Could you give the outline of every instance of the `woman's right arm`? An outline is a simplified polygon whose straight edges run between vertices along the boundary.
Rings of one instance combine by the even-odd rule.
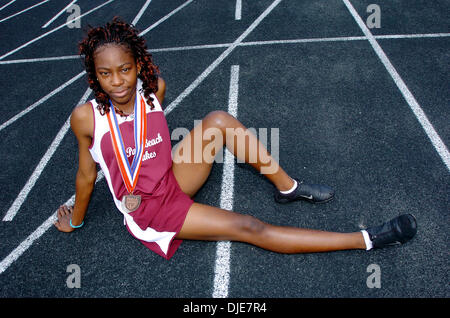
[[[71,127],[77,139],[79,156],[78,169],[76,176],[75,189],[76,194],[74,207],[61,206],[57,214],[59,220],[55,222],[55,226],[62,232],[71,232],[75,229],[69,224],[70,220],[74,226],[80,225],[83,221],[94,188],[97,175],[97,171],[96,164],[89,151],[93,136],[94,122],[91,105],[89,103],[78,106],[74,109],[71,116]]]

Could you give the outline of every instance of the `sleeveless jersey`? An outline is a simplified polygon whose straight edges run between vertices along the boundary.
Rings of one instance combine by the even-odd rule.
[[[173,256],[181,241],[174,238],[181,229],[188,211],[193,202],[190,197],[182,192],[172,172],[172,160],[170,136],[164,113],[155,95],[152,94],[154,109],[149,106],[142,93],[142,82],[138,80],[137,89],[146,103],[147,133],[141,167],[136,187],[133,193],[143,197],[139,208],[135,211],[128,213],[123,209],[121,203],[122,197],[128,193],[122,178],[118,164],[116,160],[111,138],[107,117],[101,114],[97,107],[95,99],[90,101],[94,114],[94,132],[90,152],[93,158],[101,167],[116,206],[124,216],[124,222],[132,235],[153,251],[167,259]],[[131,165],[135,153],[133,115],[125,117],[117,115],[119,125],[127,157]]]

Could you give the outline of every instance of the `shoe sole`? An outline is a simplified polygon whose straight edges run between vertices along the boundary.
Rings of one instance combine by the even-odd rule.
[[[322,204],[327,203],[333,200],[334,198],[334,194],[333,196],[325,200],[321,201],[314,201],[313,199],[309,199],[307,198],[301,197],[295,200],[279,200],[275,199],[276,202],[279,203],[283,204],[296,202],[299,201],[305,201],[314,204]]]

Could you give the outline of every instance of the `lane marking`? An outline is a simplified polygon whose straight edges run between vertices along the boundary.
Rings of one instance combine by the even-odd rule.
[[[373,37],[376,39],[399,39],[418,38],[426,38],[445,37],[449,37],[450,33],[431,33],[427,34],[414,34],[386,35],[377,35]]]
[[[15,261],[38,239],[50,228],[57,219],[56,215],[57,211],[54,213],[32,233],[22,242],[6,257],[0,262],[0,274],[2,273]],[[73,204],[75,199],[75,195],[68,200],[65,204],[69,205]]]
[[[230,261],[231,241],[221,241],[217,243],[216,252],[216,256],[214,273],[214,288],[212,298],[225,298],[228,296],[230,269]],[[233,210],[234,184],[234,155],[225,147],[225,156],[223,168],[223,173],[220,200],[220,209]],[[238,98],[239,70],[239,65],[232,65],[231,71],[229,95],[228,112],[232,115],[237,118]]]
[[[196,79],[166,108],[170,112],[174,108],[198,86],[202,83],[205,78],[235,49],[261,22],[265,17],[283,0],[276,0],[246,29],[246,30],[211,64]]]
[[[195,50],[219,48],[224,48],[228,47],[232,44],[230,43],[226,43],[222,44],[215,44],[201,45],[185,46],[181,47],[163,48],[155,49],[151,49],[148,51],[152,53],[167,52],[181,51],[190,50]]]
[[[450,154],[445,144],[440,137],[427,117],[425,113],[396,70],[385,53],[352,5],[348,0],[343,0],[344,3],[356,22],[359,26],[379,58],[394,81],[425,132],[444,163],[447,167],[450,171]]]
[[[235,20],[241,20],[242,3],[242,0],[236,0],[235,13]]]
[[[151,2],[153,0],[147,0],[136,16],[133,20],[131,24],[135,26],[140,19],[147,8]]]
[[[70,115],[64,124],[57,134],[50,146],[42,158],[32,174],[7,212],[2,221],[12,221],[15,216],[26,199],[28,195],[33,188],[38,179],[60,144],[70,127],[70,120],[71,116]],[[75,106],[86,103],[87,100],[92,91],[88,88],[80,100]]]
[[[6,257],[0,262],[0,275],[15,261],[38,239],[50,228],[52,227],[54,222],[57,221],[57,210],[46,220],[32,233],[23,241]],[[67,205],[73,205],[75,201],[75,194],[63,204]],[[97,175],[96,183],[100,181],[104,176],[102,171],[99,171]]]
[[[42,26],[42,28],[46,28],[47,27],[54,21],[64,12],[76,2],[78,1],[76,0],[72,0],[71,2],[60,11],[51,19],[48,22]]]
[[[63,60],[76,59],[80,58],[80,55],[67,55],[69,56],[49,57],[40,58],[22,59],[0,61],[0,65],[12,64],[25,63],[46,62],[49,61],[56,61]]]
[[[189,0],[178,7],[162,18],[144,30],[139,33],[140,36],[143,36],[151,30],[153,29],[160,24],[171,17],[173,15],[191,3],[192,3],[193,0]]]
[[[257,41],[243,42],[238,45],[239,47],[265,45],[280,45],[287,44],[310,43],[357,41],[364,41],[368,39],[364,36],[353,36],[349,37],[341,37],[319,38],[306,38],[300,39],[278,40]],[[223,43],[221,44],[215,44],[199,45],[176,47],[161,48],[149,49],[148,51],[152,53],[169,52],[207,49],[222,48],[230,47],[231,43]],[[30,63],[74,59],[80,58],[80,55],[67,55],[68,56],[34,58],[0,61],[0,65],[7,64]],[[373,37],[376,39],[407,39],[430,38],[450,37],[450,33],[437,33],[433,34],[419,34],[387,35],[379,35]]]
[[[0,20],[0,23],[10,19],[21,14],[26,12],[47,2],[50,0],[43,0],[45,1],[41,1],[41,2],[27,8],[21,11],[7,17]]]
[[[7,7],[16,1],[17,0],[14,0],[10,1],[10,2],[6,4],[1,7],[0,6],[0,11]]]
[[[239,80],[239,69],[240,69],[239,65],[233,65],[231,68],[230,89],[229,95],[229,99],[228,112],[237,119],[238,113],[237,114],[238,103]]]
[[[108,0],[108,1],[94,8],[79,16],[74,18],[59,26],[35,38],[10,51],[0,56],[0,60],[17,52],[35,42],[59,30],[69,24],[93,12],[114,1],[116,0]]]
[[[61,91],[70,85],[83,76],[83,75],[87,72],[83,71],[82,72],[78,74],[63,84],[46,95],[31,105],[2,124],[0,126],[0,131],[7,127],[28,113],[38,106],[40,105],[49,99],[53,96]]]

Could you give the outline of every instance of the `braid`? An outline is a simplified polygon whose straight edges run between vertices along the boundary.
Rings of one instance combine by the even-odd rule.
[[[94,53],[96,49],[103,45],[110,44],[115,44],[122,45],[130,50],[135,58],[136,64],[141,67],[139,77],[142,81],[143,93],[149,105],[153,108],[153,99],[149,95],[158,91],[158,81],[159,69],[153,62],[152,55],[147,51],[147,47],[143,38],[139,36],[137,30],[131,25],[124,22],[116,16],[111,22],[109,22],[103,27],[90,28],[86,38],[79,43],[79,54],[84,56],[84,63],[88,78],[89,87],[93,90],[98,105],[97,107],[102,114],[109,112],[109,97],[102,89],[96,75],[94,61]]]

